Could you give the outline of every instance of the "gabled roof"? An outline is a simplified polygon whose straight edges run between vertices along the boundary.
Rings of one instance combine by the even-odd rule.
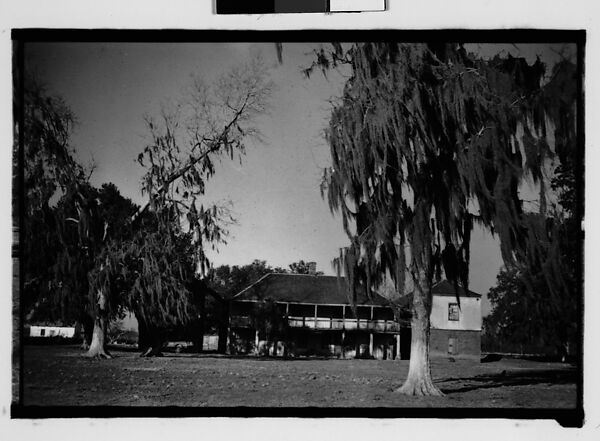
[[[432,294],[440,296],[449,296],[456,297],[455,289],[454,284],[446,280],[444,280],[434,284],[432,287]],[[475,297],[479,298],[483,296],[482,295],[469,290],[468,289],[465,293],[465,289],[459,284],[458,289],[459,293],[459,297]]]
[[[256,282],[233,297],[233,301],[254,301],[269,298],[279,302],[318,304],[351,305],[348,295],[346,280],[335,276],[321,276],[298,274],[271,273],[264,276]],[[376,293],[371,301],[363,294],[357,296],[357,305],[389,306],[389,302],[383,297]]]

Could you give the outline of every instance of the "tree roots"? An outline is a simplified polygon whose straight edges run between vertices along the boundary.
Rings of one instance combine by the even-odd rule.
[[[150,347],[139,355],[141,356],[139,357],[162,357],[163,355],[160,349],[158,350],[153,349],[155,348]]]
[[[445,394],[440,390],[430,381],[421,380],[419,381],[411,381],[407,380],[401,387],[394,391],[402,394],[412,396],[445,396]]]
[[[103,351],[97,351],[91,352],[89,351],[84,354],[82,354],[82,356],[87,358],[104,359],[112,359],[112,356],[106,352],[102,350]]]

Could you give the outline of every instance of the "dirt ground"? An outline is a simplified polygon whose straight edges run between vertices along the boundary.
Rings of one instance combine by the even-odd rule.
[[[75,346],[30,346],[24,347],[23,372],[23,405],[112,406],[199,406],[222,407],[235,406],[302,407],[306,406],[331,407],[468,407],[573,409],[576,403],[576,370],[572,365],[508,359],[487,363],[441,359],[431,361],[435,384],[447,395],[443,397],[407,397],[393,391],[401,384],[407,373],[408,361],[385,360],[281,359],[170,353],[158,358],[140,358],[135,351],[111,350],[115,358],[110,360],[92,360],[81,357],[81,350]]]

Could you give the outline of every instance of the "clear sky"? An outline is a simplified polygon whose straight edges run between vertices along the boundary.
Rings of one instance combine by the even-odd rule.
[[[330,164],[329,150],[321,132],[328,120],[329,99],[339,95],[344,81],[344,74],[332,70],[326,79],[317,71],[309,80],[303,77],[301,68],[310,65],[315,44],[284,44],[284,65],[277,64],[274,44],[225,43],[221,44],[91,43],[30,43],[25,46],[25,69],[46,84],[50,93],[62,96],[79,119],[71,143],[81,163],[86,164],[93,160],[96,166],[92,179],[93,185],[114,182],[123,194],[139,204],[145,202],[139,190],[143,169],[135,160],[147,141],[143,116],[156,114],[161,103],[176,101],[190,83],[192,74],[210,78],[259,52],[269,67],[275,86],[270,114],[261,117],[259,124],[265,142],[249,143],[243,163],[223,161],[207,187],[207,202],[231,200],[238,224],[232,227],[229,242],[211,255],[213,264],[243,265],[255,259],[266,260],[271,266],[285,266],[300,259],[316,261],[319,270],[332,275],[331,261],[348,242],[339,218],[333,217],[320,195],[319,186],[322,169]],[[502,264],[497,241],[484,231],[476,229],[472,236],[471,273],[471,289],[484,295],[493,284]],[[473,45],[467,48],[487,57],[504,50],[533,60],[537,54],[550,65],[556,63],[561,45]],[[484,313],[489,308],[484,299]]]

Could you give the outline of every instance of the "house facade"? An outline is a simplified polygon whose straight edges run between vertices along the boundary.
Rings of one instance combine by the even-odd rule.
[[[346,295],[347,289],[345,280],[332,276],[322,276],[295,274],[268,274],[231,299],[228,348],[230,353],[265,354],[277,356],[286,355],[294,356],[302,355],[335,356],[343,358],[370,357],[381,359],[396,359],[401,353],[400,326],[394,319],[394,313],[386,299],[378,295],[370,300],[365,296],[357,298],[356,307],[352,306]],[[275,338],[267,336],[265,331],[253,321],[257,305],[265,301],[272,302],[286,321],[285,329]]]
[[[387,299],[377,294],[371,300],[365,296],[358,296],[354,307],[348,299],[345,279],[336,277],[294,274],[267,274],[231,299],[229,310],[228,352],[234,354],[262,354],[276,356],[290,356],[313,355],[345,358],[366,357],[380,359],[408,359],[410,355],[411,330],[408,323],[403,326],[395,319],[394,310]],[[431,318],[431,356],[446,356],[472,358],[480,358],[481,306],[481,295],[468,291],[460,291],[460,308],[457,303],[453,285],[447,282],[440,282],[433,286],[433,304]],[[267,301],[276,315],[283,318],[284,326],[272,323],[271,328],[279,326],[278,331],[269,333],[269,326],[257,322],[258,308]]]
[[[457,300],[454,285],[445,280],[433,285],[432,290],[433,297],[430,330],[430,352],[432,356],[449,356],[457,358],[474,358],[479,359],[481,355],[481,332],[482,328],[481,295],[471,291],[467,291],[459,286],[460,305]]]

